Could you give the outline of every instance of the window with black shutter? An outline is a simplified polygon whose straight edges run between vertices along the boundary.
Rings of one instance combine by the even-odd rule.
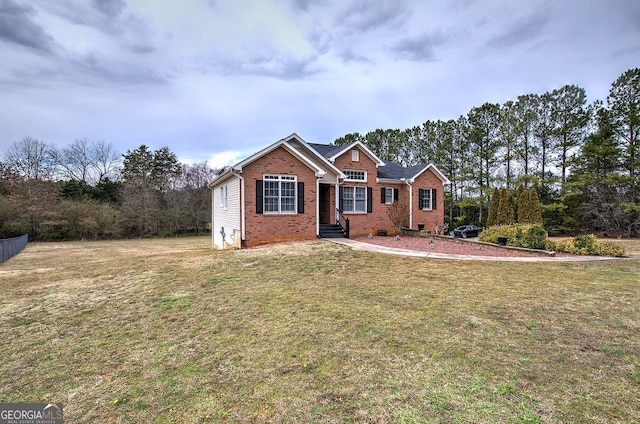
[[[419,209],[422,210],[430,210],[433,208],[432,205],[432,198],[433,190],[431,189],[419,189],[418,196]]]
[[[256,180],[256,213],[261,214],[287,214],[304,213],[304,183],[298,182],[296,175],[283,175],[265,174],[262,180]]]

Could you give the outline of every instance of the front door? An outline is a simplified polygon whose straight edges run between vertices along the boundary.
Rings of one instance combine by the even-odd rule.
[[[320,220],[320,224],[332,224],[331,220],[332,216],[332,203],[333,205],[331,194],[331,185],[327,184],[320,184],[319,203]]]

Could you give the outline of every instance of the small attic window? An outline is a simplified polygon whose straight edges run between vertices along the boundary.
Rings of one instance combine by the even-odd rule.
[[[359,150],[355,149],[354,148],[351,152],[352,157],[352,161],[354,162],[358,162],[359,160]]]

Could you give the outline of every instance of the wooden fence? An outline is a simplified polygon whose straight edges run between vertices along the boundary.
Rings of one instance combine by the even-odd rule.
[[[22,251],[28,242],[28,233],[18,237],[6,239],[0,239],[0,262],[1,264]]]

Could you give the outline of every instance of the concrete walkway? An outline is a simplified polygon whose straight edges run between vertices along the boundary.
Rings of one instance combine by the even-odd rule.
[[[387,247],[345,238],[338,238],[334,239],[328,238],[329,241],[354,248],[381,253],[424,258],[459,260],[494,261],[517,262],[579,262],[594,261],[613,260],[630,259],[628,258],[618,258],[598,256],[580,256],[582,255],[553,257],[543,256],[519,257],[507,257],[464,255],[448,254]]]

